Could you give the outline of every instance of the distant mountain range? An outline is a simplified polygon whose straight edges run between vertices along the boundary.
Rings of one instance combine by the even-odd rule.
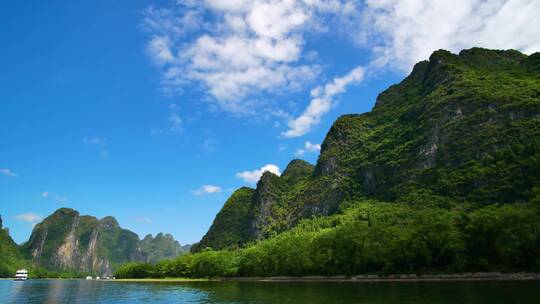
[[[182,246],[169,234],[158,233],[155,238],[148,234],[142,241],[134,232],[121,228],[115,218],[110,216],[99,219],[91,216],[81,215],[75,210],[62,207],[35,226],[29,240],[20,246],[16,245],[5,230],[0,231],[0,255],[9,257],[7,262],[0,261],[0,276],[12,275],[15,268],[24,265],[56,271],[71,271],[93,273],[103,276],[110,276],[116,267],[127,262],[146,262],[155,263],[163,259],[169,259],[189,251],[189,247]]]

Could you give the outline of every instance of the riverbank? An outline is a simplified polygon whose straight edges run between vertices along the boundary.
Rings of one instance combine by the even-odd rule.
[[[225,281],[252,282],[413,282],[454,281],[529,281],[540,280],[540,273],[510,273],[486,272],[484,273],[437,274],[427,274],[423,275],[411,274],[373,275],[343,276],[304,276],[300,277],[286,276],[260,277],[238,277],[216,278],[212,279],[204,278],[136,278],[128,279],[98,280],[105,282],[146,282],[150,283],[155,282],[192,282]],[[73,279],[49,278],[43,278],[39,280],[71,280]],[[0,280],[13,280],[13,278],[0,278]]]
[[[208,279],[204,279],[184,278],[140,278],[136,279],[121,279],[107,280],[105,281],[112,282],[200,282],[211,281]]]
[[[264,277],[241,277],[221,278],[220,281],[244,281],[273,282],[423,282],[446,281],[523,281],[540,280],[540,274],[534,273],[506,273],[491,272],[487,273],[472,273],[450,274],[425,275],[409,274],[381,275],[375,275],[341,276],[315,276],[293,277],[286,276]]]

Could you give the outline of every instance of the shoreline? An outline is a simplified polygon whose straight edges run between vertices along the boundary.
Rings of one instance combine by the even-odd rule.
[[[451,282],[484,281],[531,281],[540,280],[540,274],[536,273],[506,273],[490,272],[488,273],[472,273],[450,274],[426,275],[409,274],[377,275],[340,276],[309,276],[297,277],[285,276],[263,277],[242,277],[220,278],[219,281],[255,282],[356,282],[360,283],[383,282]]]
[[[540,280],[540,273],[510,273],[488,272],[480,273],[437,274],[418,275],[414,274],[366,275],[348,276],[301,276],[303,277],[287,276],[255,277],[241,277],[205,278],[135,278],[129,279],[99,280],[99,282],[150,283],[179,283],[202,282],[341,282],[364,283],[389,282],[458,282],[481,281],[536,281]],[[81,278],[62,279],[60,278],[41,278],[29,280],[86,280]],[[0,280],[13,280],[13,278],[0,278]]]
[[[206,282],[211,281],[210,279],[206,279],[202,278],[203,279],[195,278],[142,278],[138,279],[122,279],[106,280],[102,280],[100,281],[113,282],[136,282],[143,283],[166,282],[164,283],[171,282]]]

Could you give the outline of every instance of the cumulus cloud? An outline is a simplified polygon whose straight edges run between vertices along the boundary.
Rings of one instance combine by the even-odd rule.
[[[500,49],[514,48],[529,54],[540,50],[540,19],[536,16],[540,9],[540,0],[458,0],[454,1],[438,0],[243,0],[178,0],[176,6],[163,9],[148,8],[144,15],[143,26],[149,32],[148,51],[152,59],[162,70],[163,89],[168,92],[181,91],[182,87],[195,85],[207,92],[210,98],[205,99],[216,103],[223,110],[242,115],[259,115],[269,108],[286,113],[272,118],[288,122],[288,129],[280,134],[286,138],[302,136],[314,128],[335,104],[336,97],[346,91],[346,87],[362,81],[365,73],[374,74],[386,70],[408,73],[416,62],[427,59],[432,52],[442,48],[455,52],[475,46]],[[319,80],[324,71],[316,51],[308,48],[307,40],[313,33],[326,32],[345,34],[355,42],[350,44],[369,50],[370,58],[363,58],[368,64],[313,90],[308,106],[298,115],[291,115],[286,104],[268,105],[273,93],[278,96],[304,89]],[[337,91],[327,90],[326,86],[333,86]]]
[[[252,184],[257,183],[261,177],[263,173],[267,171],[277,175],[281,175],[281,173],[279,167],[273,164],[268,164],[258,169],[251,171],[246,171],[240,172],[236,174],[236,177],[242,179],[244,182]]]
[[[212,185],[204,185],[199,188],[200,189],[193,190],[191,191],[193,194],[198,196],[206,194],[213,194],[218,193],[222,191],[222,189],[220,186]]]
[[[221,1],[208,0],[204,1],[178,1],[175,8],[158,9],[151,7],[146,10],[142,26],[152,34],[147,46],[148,52],[155,63],[163,67],[163,84],[168,92],[193,83],[199,83],[204,87],[222,109],[238,114],[248,114],[255,103],[252,100],[262,92],[282,92],[298,90],[316,78],[320,72],[320,66],[302,61],[304,50],[304,34],[308,31],[318,29],[317,25],[325,16],[344,14],[353,1],[347,0],[241,0]]]
[[[41,215],[33,213],[25,213],[15,216],[14,215],[14,219],[30,223],[36,223],[43,219],[43,218]]]
[[[315,153],[320,151],[321,149],[321,145],[319,144],[312,144],[311,142],[307,141],[306,141],[304,145],[304,148],[296,150],[295,153],[296,156],[300,157],[304,155],[306,153]]]
[[[380,67],[385,66],[408,72],[416,62],[427,59],[432,52],[438,49],[445,49],[456,52],[475,46],[498,49],[516,49],[529,53],[540,50],[540,19],[538,15],[540,8],[540,1],[534,0],[457,0],[453,1],[437,0],[392,0],[380,1],[370,0],[364,2],[356,36],[359,43],[373,52],[375,65]]]
[[[18,174],[17,174],[9,169],[7,168],[3,168],[1,169],[0,170],[0,174],[5,175],[3,176],[14,177],[18,177]]]
[[[333,105],[336,95],[344,93],[349,85],[360,82],[363,78],[365,73],[365,68],[361,66],[358,66],[342,77],[337,77],[331,82],[323,86],[320,86],[311,91],[312,98],[306,110],[297,118],[289,122],[288,129],[281,134],[283,137],[290,138],[302,136],[310,131],[312,127],[320,123],[322,116],[328,112]]]

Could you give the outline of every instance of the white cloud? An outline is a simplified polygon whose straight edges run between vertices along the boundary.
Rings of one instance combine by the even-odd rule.
[[[45,192],[42,192],[41,196],[44,198],[48,198],[50,194],[48,191],[43,191]]]
[[[365,68],[361,66],[358,66],[342,77],[333,78],[335,79],[331,82],[323,86],[320,86],[311,91],[312,98],[306,110],[297,118],[289,122],[289,129],[281,134],[283,136],[287,138],[299,137],[310,131],[312,127],[320,123],[322,116],[328,112],[333,105],[335,96],[344,93],[348,85],[354,84],[359,82],[363,79],[365,72]]]
[[[3,168],[1,169],[0,170],[0,174],[5,175],[3,176],[14,177],[18,177],[18,174],[17,174],[9,169],[7,168]]]
[[[172,43],[167,36],[154,36],[147,45],[147,49],[151,57],[157,65],[162,65],[173,62],[175,58],[172,52]]]
[[[317,24],[330,15],[336,15],[344,13],[353,1],[344,0],[207,0],[205,1],[177,1],[177,7],[169,9],[156,9],[151,7],[146,10],[142,26],[152,34],[147,47],[152,60],[163,67],[163,83],[166,91],[174,91],[186,85],[197,83],[202,85],[222,109],[237,114],[250,114],[256,98],[262,92],[279,93],[298,90],[318,76],[321,69],[317,64],[302,62],[303,56],[312,56],[312,51],[304,52],[304,33],[318,29]]]
[[[303,156],[306,152],[311,153],[315,153],[320,151],[321,149],[321,145],[319,144],[312,144],[311,142],[307,141],[306,141],[304,145],[304,148],[296,150],[295,153],[295,155],[299,157]]]
[[[438,49],[445,49],[455,52],[474,46],[498,49],[516,49],[529,53],[540,50],[540,19],[537,14],[540,10],[540,1],[536,0],[457,0],[453,1],[439,0],[392,0],[378,1],[370,0],[365,2],[361,15],[362,22],[357,27],[356,36],[361,44],[372,51],[375,57],[374,66],[386,66],[408,72],[416,62],[427,59],[432,52]]]
[[[475,46],[500,49],[514,48],[529,53],[540,50],[540,20],[537,16],[540,9],[540,0],[458,0],[454,1],[440,0],[218,0],[178,0],[176,7],[163,9],[148,8],[144,15],[143,27],[149,31],[148,52],[153,61],[163,70],[163,89],[167,92],[181,91],[184,86],[196,85],[211,97],[206,99],[214,102],[223,110],[242,115],[260,115],[270,108],[283,111],[286,115],[271,118],[282,121],[289,121],[289,129],[281,133],[283,137],[299,137],[310,131],[335,104],[335,98],[346,90],[346,86],[361,82],[365,69],[369,74],[388,69],[404,73],[409,72],[416,62],[427,59],[432,52],[442,48],[455,52]],[[348,74],[314,90],[308,106],[296,119],[290,119],[286,103],[275,106],[272,97],[304,89],[308,85],[318,80],[323,71],[323,55],[319,57],[306,40],[311,34],[324,31],[353,37],[357,45],[368,50],[371,55],[365,67],[357,67]]]
[[[205,194],[213,194],[218,193],[222,191],[222,188],[218,186],[214,185],[203,185],[198,189],[190,191],[195,195],[199,196]]]
[[[43,218],[41,215],[33,213],[25,213],[15,216],[14,215],[14,219],[30,223],[36,223],[43,219]]]
[[[246,171],[240,172],[236,174],[236,177],[244,180],[244,182],[253,184],[258,182],[264,172],[268,171],[279,176],[281,173],[279,167],[273,164],[268,164],[262,167],[262,168],[251,171]]]

